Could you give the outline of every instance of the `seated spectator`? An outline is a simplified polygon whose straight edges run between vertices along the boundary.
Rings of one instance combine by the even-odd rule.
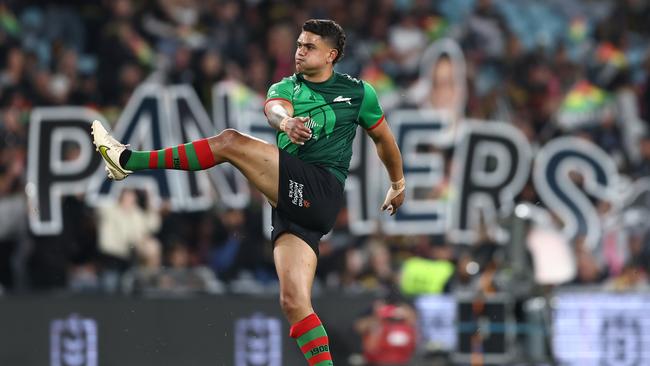
[[[122,278],[122,292],[129,294],[139,294],[147,292],[158,287],[158,276],[163,269],[162,264],[162,250],[160,242],[153,238],[147,238],[138,249],[138,259],[136,265],[127,271]]]
[[[71,268],[68,275],[68,288],[74,292],[89,292],[93,293],[99,291],[101,288],[97,269],[94,263],[84,263]]]
[[[198,292],[217,293],[223,291],[221,284],[218,282],[213,273],[209,268],[202,266],[190,267],[190,254],[187,246],[181,243],[176,243],[170,249],[167,258],[169,266],[165,268],[161,275],[159,284],[161,289],[176,293]]]
[[[155,241],[149,239],[141,249],[141,261],[139,266],[130,271],[123,282],[123,290],[128,293],[138,293],[152,295],[183,295],[195,293],[220,293],[224,291],[223,286],[215,277],[213,273],[209,268],[202,266],[190,266],[190,255],[187,245],[179,242],[173,244],[168,253],[167,258],[168,267],[161,267],[160,245]]]
[[[411,360],[415,353],[417,339],[416,320],[416,313],[412,307],[397,296],[393,295],[375,302],[370,313],[358,319],[355,324],[355,329],[362,337],[363,354],[368,366],[393,366],[410,365]]]

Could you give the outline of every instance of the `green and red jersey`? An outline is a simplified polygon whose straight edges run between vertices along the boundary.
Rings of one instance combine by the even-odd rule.
[[[305,80],[301,74],[295,74],[272,85],[267,92],[267,101],[283,99],[291,103],[294,109],[293,117],[310,117],[310,121],[305,124],[312,132],[312,138],[303,145],[292,144],[285,132],[278,132],[277,137],[278,147],[308,163],[327,168],[331,172],[343,183],[347,176],[352,153],[352,145],[358,125],[369,131],[383,122],[384,115],[373,87],[367,83],[344,74],[335,72],[327,81],[316,83]]]

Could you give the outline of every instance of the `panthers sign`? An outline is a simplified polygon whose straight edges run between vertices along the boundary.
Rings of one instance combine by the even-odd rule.
[[[585,140],[574,137],[562,137],[534,149],[518,129],[505,122],[464,120],[453,125],[446,114],[433,110],[396,110],[387,116],[402,152],[407,185],[407,198],[403,207],[394,218],[381,214],[379,208],[388,180],[369,139],[360,131],[354,142],[354,153],[346,188],[346,197],[351,229],[355,234],[366,234],[381,230],[389,234],[448,234],[453,242],[470,243],[477,240],[479,229],[484,228],[496,239],[507,240],[507,232],[501,228],[500,219],[511,215],[518,203],[515,199],[528,181],[532,180],[541,200],[561,222],[562,230],[567,237],[585,236],[588,244],[595,246],[601,234],[601,218],[596,208],[597,202],[607,202],[611,207],[609,212],[615,214],[623,200],[619,194],[622,180],[617,171],[615,163],[601,148]],[[94,153],[90,133],[90,123],[94,118],[106,122],[106,118],[94,110],[81,107],[50,107],[33,109],[30,125],[27,192],[30,204],[30,227],[38,235],[56,234],[62,230],[61,200],[64,195],[84,194],[90,206],[115,199],[125,187],[147,188],[176,211],[206,210],[217,201],[222,205],[241,208],[249,204],[251,191],[244,177],[227,164],[199,172],[160,170],[139,172],[120,182],[107,181],[98,153]],[[119,140],[135,149],[157,149],[209,136],[229,126],[274,143],[276,133],[268,125],[261,109],[264,101],[241,85],[225,82],[216,85],[213,92],[212,116],[208,115],[194,91],[188,86],[143,85],[136,90],[115,126],[114,135]],[[66,146],[74,146],[75,154],[66,154]],[[541,202],[528,202],[532,206]]]

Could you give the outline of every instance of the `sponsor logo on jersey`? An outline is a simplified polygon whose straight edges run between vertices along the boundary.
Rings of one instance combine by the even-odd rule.
[[[334,103],[345,102],[349,104],[349,105],[353,105],[351,103],[351,98],[348,97],[338,96],[333,100]]]

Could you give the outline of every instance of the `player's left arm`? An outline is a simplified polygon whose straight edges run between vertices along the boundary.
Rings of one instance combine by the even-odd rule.
[[[387,192],[385,200],[382,205],[381,209],[390,211],[391,216],[395,214],[404,201],[404,194],[405,182],[403,170],[401,153],[388,124],[385,120],[371,130],[366,131],[375,144],[377,152],[387,171],[391,181],[391,186]]]
[[[405,183],[403,170],[401,153],[394,137],[386,120],[374,88],[369,84],[363,81],[364,91],[364,95],[359,114],[359,122],[374,142],[377,150],[377,154],[383,163],[388,173],[391,182],[391,186],[388,190],[385,200],[382,205],[381,210],[388,210],[393,216],[404,201],[404,195]]]

